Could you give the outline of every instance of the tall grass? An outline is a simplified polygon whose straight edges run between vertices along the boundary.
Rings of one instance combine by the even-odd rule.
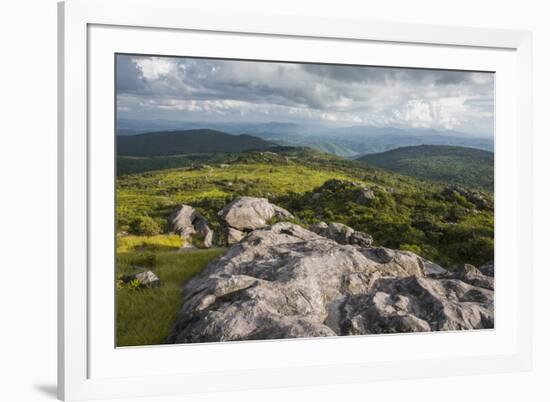
[[[116,326],[117,338],[117,346],[130,346],[163,344],[171,329],[181,304],[182,292],[182,285],[206,266],[208,262],[222,254],[224,249],[220,248],[216,249],[192,250],[183,252],[171,251],[157,251],[158,243],[151,249],[139,242],[134,238],[128,236],[122,241],[119,250],[126,250],[117,252],[117,276],[135,273],[151,269],[160,279],[163,285],[159,288],[145,289],[133,289],[129,287],[121,287],[117,289],[117,322]],[[173,239],[165,238],[169,245]],[[131,244],[141,245],[132,249]]]

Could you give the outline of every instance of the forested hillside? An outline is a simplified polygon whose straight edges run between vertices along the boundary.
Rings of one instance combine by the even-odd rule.
[[[403,147],[382,153],[365,155],[359,158],[359,161],[391,171],[418,178],[449,184],[456,184],[488,191],[493,191],[494,173],[494,153],[477,149],[453,146],[431,145],[421,145],[419,146]]]
[[[195,129],[197,130],[177,131],[157,132],[128,136],[117,136],[117,155],[130,156],[161,156],[204,153],[224,153],[239,152],[249,150],[258,150],[267,149],[273,146],[274,144],[256,137],[248,135],[231,135],[219,131],[203,129]]]

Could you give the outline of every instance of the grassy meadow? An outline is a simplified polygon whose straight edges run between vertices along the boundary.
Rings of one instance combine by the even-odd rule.
[[[181,250],[182,240],[177,236],[168,234],[167,215],[182,202],[192,206],[208,219],[211,228],[217,233],[220,228],[216,213],[235,197],[244,195],[264,197],[290,211],[304,227],[320,221],[343,223],[374,236],[375,245],[412,251],[446,267],[461,263],[482,264],[493,259],[493,195],[488,192],[482,194],[490,201],[491,207],[481,210],[457,193],[450,199],[441,196],[443,185],[389,172],[354,161],[303,148],[281,147],[268,152],[254,152],[196,157],[169,157],[170,162],[165,165],[160,157],[118,158],[117,201],[117,278],[150,269],[163,281],[160,288],[142,289],[117,281],[117,346],[147,345],[163,343],[170,330],[180,306],[182,284],[224,252],[224,248]],[[333,189],[322,185],[333,178],[364,184],[374,191],[377,198],[367,205],[358,204],[354,186]]]

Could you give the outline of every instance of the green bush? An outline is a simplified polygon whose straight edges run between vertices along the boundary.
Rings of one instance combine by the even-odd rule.
[[[148,216],[141,216],[132,220],[129,225],[128,232],[135,235],[152,236],[157,235],[161,233],[161,228],[159,224],[152,218]]]

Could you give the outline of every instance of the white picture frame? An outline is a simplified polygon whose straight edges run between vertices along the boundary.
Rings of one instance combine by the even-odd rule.
[[[188,9],[179,0],[69,0],[59,4],[59,302],[58,384],[59,398],[66,400],[156,396],[183,393],[296,386],[481,373],[493,373],[530,370],[532,358],[531,323],[531,228],[532,224],[531,207],[531,54],[532,40],[530,32],[346,20],[325,20],[294,16],[223,14]],[[497,323],[494,331],[465,334],[442,333],[426,335],[407,335],[310,340],[293,340],[215,345],[187,345],[146,348],[118,351],[108,343],[114,311],[108,297],[101,300],[93,294],[103,291],[101,278],[92,267],[101,252],[90,248],[112,225],[112,221],[90,218],[90,213],[105,197],[96,190],[97,177],[112,176],[108,144],[112,137],[95,134],[113,127],[108,110],[94,107],[112,98],[112,88],[102,84],[112,79],[107,61],[110,54],[127,50],[155,54],[178,55],[182,35],[192,35],[196,42],[203,34],[225,41],[240,41],[239,55],[231,47],[195,49],[193,55],[247,56],[242,51],[266,59],[279,48],[287,48],[274,59],[292,59],[292,44],[307,40],[313,47],[332,46],[334,58],[352,57],[353,46],[369,46],[380,65],[474,69],[475,65],[500,73],[501,83],[497,80],[496,191],[497,207],[496,241],[507,270],[497,282]],[[415,349],[415,354],[367,359],[352,350],[380,349],[386,343],[396,350]],[[456,352],[444,354],[446,339],[456,337]],[[178,368],[183,354],[195,369]],[[431,56],[445,54],[445,64],[434,65]],[[293,57],[317,59],[313,50]],[[227,363],[240,356],[243,363],[231,369]],[[494,345],[493,349],[474,348],[484,343]],[[506,188],[498,182],[504,176],[509,178]],[[163,366],[165,370],[145,369],[139,363],[147,367]],[[162,36],[163,49],[154,49]],[[251,42],[268,43],[273,46],[259,46]],[[295,360],[285,364],[286,354]],[[327,351],[326,356],[318,357],[321,349]],[[226,356],[215,363],[213,356]],[[430,354],[427,345],[436,345]],[[507,101],[498,102],[505,94]],[[290,46],[278,45],[279,40]]]

